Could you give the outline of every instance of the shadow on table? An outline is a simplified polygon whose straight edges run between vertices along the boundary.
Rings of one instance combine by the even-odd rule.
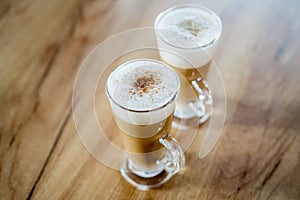
[[[204,159],[198,159],[197,154],[195,153],[186,153],[187,163],[185,169],[159,189],[172,191],[169,193],[184,193],[188,194],[192,197],[197,196],[207,195],[211,197],[224,199],[228,198],[237,197],[251,199],[257,198],[259,199],[272,198],[276,197],[282,199],[293,199],[299,197],[299,188],[293,187],[297,184],[295,176],[300,177],[299,169],[300,165],[292,166],[288,163],[284,166],[290,166],[284,168],[282,161],[278,158],[266,160],[259,156],[256,158],[258,162],[264,162],[264,164],[250,164],[250,159],[249,155],[237,152],[236,154],[228,154],[224,153],[219,156],[214,152],[214,155],[210,155]],[[278,175],[279,170],[282,175]],[[288,187],[289,183],[292,187]],[[295,166],[297,171],[295,173]],[[290,180],[295,180],[290,182]]]

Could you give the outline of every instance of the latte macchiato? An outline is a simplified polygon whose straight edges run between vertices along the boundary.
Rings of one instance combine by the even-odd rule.
[[[123,142],[133,166],[138,171],[149,171],[157,169],[157,165],[155,161],[159,160],[162,156],[164,152],[163,146],[158,140],[170,132],[172,119],[175,105],[175,98],[179,89],[179,82],[177,74],[169,67],[159,61],[148,59],[139,59],[124,63],[111,73],[107,81],[107,93],[111,100],[112,109],[114,114],[115,120],[122,133]]]
[[[212,60],[212,55],[216,46],[216,42],[220,37],[222,29],[222,24],[218,16],[207,8],[200,6],[187,4],[173,7],[161,13],[156,19],[155,24],[158,47],[161,49],[167,50],[174,53],[166,53],[166,51],[160,51],[160,55],[162,60],[172,66],[177,72],[183,76],[181,79],[181,90],[179,98],[180,103],[181,104],[175,107],[181,109],[181,114],[175,111],[175,116],[182,118],[187,118],[196,117],[198,114],[191,107],[190,105],[195,103],[199,97],[199,86],[196,90],[194,87],[191,91],[192,82],[200,78],[205,79],[207,78]],[[186,59],[186,61],[182,59],[182,57]],[[190,81],[190,85],[186,83]],[[199,105],[199,100],[196,104]],[[204,108],[203,112],[205,112],[205,105]]]

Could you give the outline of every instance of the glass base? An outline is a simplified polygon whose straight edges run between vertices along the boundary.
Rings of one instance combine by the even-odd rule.
[[[174,116],[182,121],[181,123],[189,122],[192,119],[198,118],[198,124],[201,124],[207,121],[211,115],[213,110],[213,99],[207,83],[202,77],[200,77],[196,79],[191,81],[191,84],[199,99],[195,100],[186,100],[183,102],[177,102],[176,108],[175,109]]]
[[[152,188],[156,188],[162,185],[163,184],[171,178],[173,174],[166,171],[167,170],[161,169],[156,170],[149,172],[137,172],[133,167],[130,161],[127,157],[125,160],[124,158],[122,165],[120,169],[122,175],[125,179],[128,182],[140,190],[147,190]]]
[[[212,111],[212,104],[208,104],[207,102],[202,100],[197,100],[199,101],[192,101],[188,103],[187,102],[188,106],[185,107],[185,109],[178,110],[175,108],[174,116],[175,120],[180,121],[180,124],[183,124],[189,126],[189,124],[201,124],[207,121],[211,115]],[[179,108],[181,107],[179,106],[178,106]]]

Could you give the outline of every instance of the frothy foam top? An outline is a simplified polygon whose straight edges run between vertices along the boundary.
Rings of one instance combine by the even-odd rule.
[[[176,73],[172,69],[168,67],[163,63],[155,60],[147,59],[139,59],[124,63],[111,73],[108,79],[107,84],[107,90],[110,97],[113,101],[124,108],[131,110],[138,111],[143,111],[152,110],[160,107],[168,103],[175,95],[178,91],[179,87],[179,81]]]
[[[172,31],[160,31],[160,37],[162,37],[164,41],[174,46],[182,48],[193,48],[202,47],[207,45],[216,40],[220,35],[222,29],[221,24],[219,17],[209,10],[201,7],[193,6],[188,6],[184,7],[179,7],[169,11],[164,12],[156,23],[156,27],[164,29],[171,30]]]

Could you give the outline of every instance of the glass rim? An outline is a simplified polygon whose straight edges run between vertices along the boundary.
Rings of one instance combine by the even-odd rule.
[[[158,25],[161,19],[167,14],[175,10],[183,8],[195,8],[206,11],[207,12],[215,18],[218,23],[219,27],[219,31],[216,35],[210,42],[206,43],[206,44],[191,48],[185,47],[180,47],[173,44],[165,40],[159,33],[157,34],[160,39],[167,44],[175,48],[187,50],[195,50],[207,47],[212,45],[218,41],[221,35],[223,29],[223,25],[221,20],[219,16],[214,12],[208,8],[204,6],[196,4],[180,4],[171,7],[163,11],[157,16],[155,20],[154,25],[155,30],[160,29],[162,29],[175,32],[174,30],[166,28],[160,27]]]
[[[109,91],[108,86],[109,81],[111,74],[108,76],[105,87],[107,96],[108,96],[110,101],[119,107],[127,111],[133,112],[136,113],[144,113],[156,111],[164,108],[170,104],[174,102],[180,89],[180,82],[179,78],[177,74],[169,65],[165,63],[154,59],[144,58],[141,58],[137,59],[133,59],[125,62],[117,66],[118,67],[111,72],[112,73],[121,66],[124,66],[132,62],[141,61],[149,61],[158,63],[169,69],[175,76],[176,78],[177,88],[176,86],[176,91],[171,97],[169,101],[160,106],[155,108],[142,110],[138,110],[127,108],[114,100],[112,96]]]

